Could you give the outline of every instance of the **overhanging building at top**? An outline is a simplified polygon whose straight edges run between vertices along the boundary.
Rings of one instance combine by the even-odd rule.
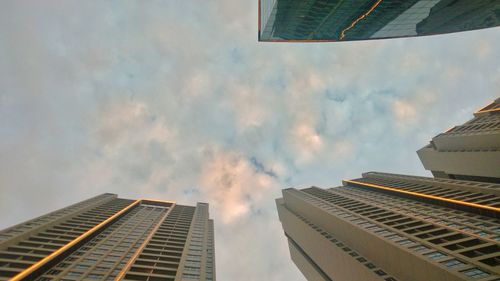
[[[449,130],[434,137],[429,144],[421,149],[417,152],[425,168],[431,171],[435,177],[478,181],[500,183],[500,98],[474,113],[474,118],[464,124],[452,127]]]
[[[344,41],[432,35],[494,27],[500,25],[500,1],[496,0],[259,0],[259,41]]]
[[[215,281],[213,221],[209,219],[208,204],[198,203],[196,207],[179,205],[173,202],[144,199],[136,200],[122,199],[113,194],[103,194],[98,196],[6,229],[0,232],[0,280],[31,280],[44,281],[59,280],[64,281],[83,280],[206,281]]]

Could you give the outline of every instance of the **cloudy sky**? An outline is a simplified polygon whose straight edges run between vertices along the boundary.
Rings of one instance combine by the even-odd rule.
[[[415,152],[439,132],[471,118],[473,111],[496,98],[500,84],[499,28],[434,37],[346,43],[298,44],[257,42],[257,0],[77,1],[44,1],[4,0],[0,10],[0,229],[102,192],[112,192],[128,198],[151,197],[191,204],[201,201],[210,203],[211,216],[216,219],[216,251],[218,280],[257,280],[305,280],[291,262],[273,201],[284,187],[335,186],[344,178],[354,178],[369,170],[426,175]]]

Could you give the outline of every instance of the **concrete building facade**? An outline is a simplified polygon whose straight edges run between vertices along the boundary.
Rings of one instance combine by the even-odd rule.
[[[283,190],[283,198],[276,200],[280,220],[289,244],[291,258],[307,279],[317,281],[356,281],[379,280],[389,281],[400,280],[411,281],[434,280],[446,281],[465,280],[478,280],[487,281],[500,280],[500,184],[436,178],[430,178],[371,172],[356,180],[343,180],[343,186],[326,189],[314,187],[299,190],[292,188]]]
[[[455,126],[433,138],[428,145],[417,151],[418,156],[426,169],[431,171],[435,177],[444,178],[468,180],[487,182],[500,183],[500,98],[474,113],[474,118],[461,125]]]
[[[145,199],[134,200],[118,198],[115,194],[106,193],[0,231],[0,280],[132,280],[211,281],[215,280],[215,266],[213,221],[209,219],[208,204],[198,203],[196,207],[179,205],[174,202]]]

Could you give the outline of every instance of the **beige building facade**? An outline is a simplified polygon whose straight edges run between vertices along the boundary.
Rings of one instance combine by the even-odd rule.
[[[478,181],[500,183],[500,98],[474,113],[474,118],[464,124],[450,128],[449,130],[434,137],[428,145],[417,151],[417,153],[423,164],[426,169],[431,171],[435,177]]]
[[[0,280],[38,280],[42,281],[59,280],[132,280],[211,281],[215,280],[215,266],[213,221],[209,219],[208,204],[198,203],[196,207],[179,205],[174,202],[145,199],[134,200],[118,198],[115,194],[106,193],[9,228],[0,232]]]
[[[391,281],[398,280],[411,281],[434,280],[446,281],[471,280],[491,281],[500,279],[500,184],[411,176],[371,172],[356,180],[344,180],[342,186],[326,189],[314,187],[299,190],[292,188],[283,190],[283,198],[276,200],[280,220],[289,244],[291,258],[307,279],[317,281],[363,281],[378,280]]]

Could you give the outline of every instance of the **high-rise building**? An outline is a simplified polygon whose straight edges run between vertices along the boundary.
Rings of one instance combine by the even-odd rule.
[[[215,275],[214,240],[213,221],[209,218],[208,204],[198,203],[196,207],[179,205],[173,202],[146,199],[134,200],[117,198],[118,195],[106,193],[6,229],[0,232],[0,280],[143,280],[152,281],[156,280],[189,281],[200,280],[209,281],[216,280]]]
[[[500,25],[500,2],[496,0],[348,0],[259,0],[259,41],[344,41],[419,36],[447,33],[493,27]]]
[[[444,281],[467,280],[478,280],[487,281],[500,280],[500,184],[489,183],[369,172],[359,179],[343,181],[343,186],[326,189],[314,187],[299,190],[292,188],[283,190],[283,198],[276,200],[279,215],[289,246],[291,258],[309,281],[363,281],[380,280],[391,281],[398,280],[411,281],[434,280]]]
[[[417,152],[426,170],[430,170],[435,177],[444,178],[468,180],[487,182],[500,183],[500,98],[474,113],[474,118],[462,125],[452,127],[445,132],[435,136],[429,144],[421,149]]]

